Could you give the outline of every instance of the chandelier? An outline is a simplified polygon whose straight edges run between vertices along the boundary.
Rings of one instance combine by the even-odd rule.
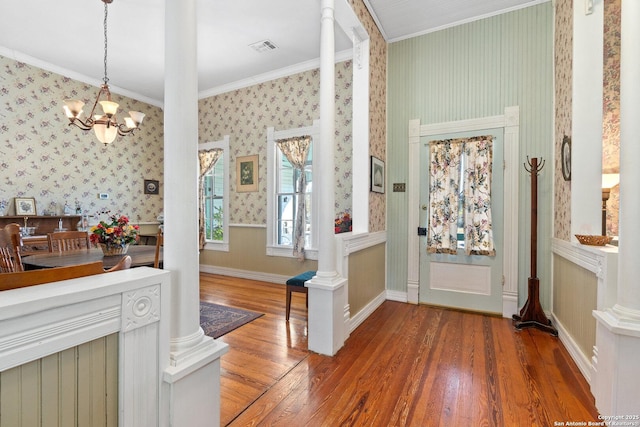
[[[118,123],[116,116],[119,104],[111,100],[111,95],[108,84],[107,69],[107,6],[114,0],[101,0],[104,4],[104,76],[102,84],[90,113],[86,119],[82,120],[84,102],[77,100],[65,100],[64,110],[67,117],[70,121],[69,125],[74,125],[86,132],[93,129],[98,140],[105,145],[112,143],[118,135],[123,136],[130,134],[141,124],[145,114],[134,111],[129,111],[129,116],[124,118],[124,123]],[[96,113],[96,108],[99,103],[102,108],[102,114]],[[104,100],[100,101],[101,97],[107,98]]]

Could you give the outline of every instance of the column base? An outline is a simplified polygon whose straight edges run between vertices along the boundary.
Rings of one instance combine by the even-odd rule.
[[[220,357],[228,351],[228,346],[209,337],[205,337],[196,347],[171,356],[172,365],[165,369],[163,376],[161,425],[166,427],[173,426],[208,427],[220,425]]]
[[[640,404],[640,396],[637,392],[637,380],[640,376],[640,366],[637,362],[637,356],[640,352],[640,322],[617,315],[620,310],[608,309],[604,311],[594,311],[593,314],[597,321],[596,330],[596,347],[594,351],[593,366],[593,379],[591,383],[592,392],[595,398],[597,410],[603,415],[636,414]]]
[[[308,311],[308,350],[333,357],[344,344],[346,334],[345,327],[344,315],[347,298],[345,290],[348,280],[337,275],[330,277],[323,276],[321,272],[304,284],[308,289],[309,306]]]

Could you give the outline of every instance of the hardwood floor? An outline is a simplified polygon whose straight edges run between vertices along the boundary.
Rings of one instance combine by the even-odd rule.
[[[510,320],[459,311],[387,301],[353,332],[342,349],[332,358],[307,351],[307,333],[304,295],[293,294],[290,323],[285,322],[285,293],[283,285],[212,275],[202,273],[201,278],[201,298],[206,301],[260,312],[266,315],[219,338],[231,347],[221,361],[221,425],[238,426],[262,425],[291,426],[551,426],[555,423],[599,421],[588,384],[558,339],[536,329],[514,330]]]

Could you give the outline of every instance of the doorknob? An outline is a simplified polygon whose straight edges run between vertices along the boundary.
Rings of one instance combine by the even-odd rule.
[[[426,204],[423,204],[421,207],[422,210],[426,211],[428,207],[427,206]]]

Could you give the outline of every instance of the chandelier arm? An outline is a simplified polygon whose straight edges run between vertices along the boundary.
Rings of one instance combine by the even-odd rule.
[[[88,116],[87,122],[91,122],[91,124],[94,120],[93,119],[96,108],[100,100],[100,98],[103,92],[105,92],[107,96],[107,100],[111,102],[111,98],[110,93],[108,86],[106,84],[102,85],[99,91],[95,100],[92,108]]]
[[[73,125],[81,129],[81,130],[86,131],[91,130],[93,126],[93,121],[89,121],[85,122],[78,118],[76,118],[68,124],[69,126]]]
[[[121,136],[125,136],[130,134],[133,135],[134,130],[138,129],[136,128],[128,128],[125,124],[121,123],[122,124],[118,124],[118,135]]]

